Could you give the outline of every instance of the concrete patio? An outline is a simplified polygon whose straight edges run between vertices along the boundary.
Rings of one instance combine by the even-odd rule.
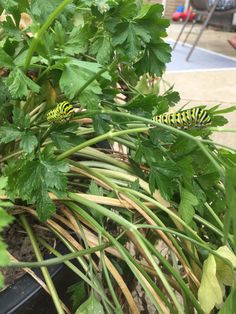
[[[221,104],[222,108],[234,105],[236,105],[236,68],[226,70],[216,69],[188,72],[166,72],[164,78],[170,85],[174,85],[175,90],[179,92],[181,97],[181,100],[178,105],[180,107],[188,102],[189,102],[188,107],[192,107],[204,104],[210,106]],[[203,34],[199,42],[198,47],[204,48],[236,59],[236,50],[234,49],[228,44],[227,39],[234,35],[236,33],[231,33],[207,29]],[[217,141],[226,145],[236,148],[236,137],[235,133],[220,133],[216,135]],[[176,39],[182,25],[180,24],[173,24],[169,27],[168,36],[169,39]],[[236,128],[236,110],[235,112],[224,115],[229,121],[227,128],[233,127]],[[195,37],[199,29],[199,25],[197,25],[193,33],[188,39],[188,43],[192,44]],[[181,40],[185,38],[186,31],[181,37]]]

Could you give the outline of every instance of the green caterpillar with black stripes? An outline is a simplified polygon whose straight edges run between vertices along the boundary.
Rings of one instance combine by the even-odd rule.
[[[60,103],[53,109],[51,110],[47,113],[47,120],[48,122],[57,123],[61,123],[65,122],[71,118],[74,113],[74,108],[72,104],[71,105],[68,101],[64,101]]]
[[[203,127],[211,125],[211,118],[207,110],[204,109],[199,107],[195,107],[195,108],[188,109],[173,113],[165,113],[161,115],[154,117],[154,121],[164,124],[169,125],[175,128],[182,129],[189,129],[194,128]]]

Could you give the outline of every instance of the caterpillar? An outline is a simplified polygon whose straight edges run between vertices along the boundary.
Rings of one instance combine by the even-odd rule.
[[[197,127],[201,127],[206,126],[211,124],[211,119],[207,111],[207,110],[197,107],[195,108],[189,109],[174,113],[165,113],[161,115],[154,117],[154,121],[168,125],[180,129],[187,129]]]
[[[60,103],[53,109],[51,110],[47,113],[47,121],[51,122],[55,122],[58,123],[63,122],[67,120],[73,115],[74,111],[74,109],[73,105],[66,101],[64,101]]]

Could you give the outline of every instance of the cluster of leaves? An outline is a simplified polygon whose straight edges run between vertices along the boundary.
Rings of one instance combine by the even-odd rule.
[[[46,102],[45,110],[59,98],[59,93],[63,93],[64,98],[78,102],[78,96],[80,105],[88,109],[99,109],[101,101],[112,101],[117,93],[117,82],[129,72],[131,85],[138,81],[138,75],[148,72],[161,76],[166,62],[170,60],[170,47],[160,38],[166,35],[166,28],[169,22],[162,18],[162,5],[143,5],[135,1],[82,1],[78,5],[75,1],[67,6],[54,23],[53,19],[50,30],[45,30],[41,37],[37,39],[34,56],[29,60],[29,51],[33,44],[28,38],[40,33],[40,27],[55,10],[60,1],[53,1],[50,5],[45,1],[24,1],[20,3],[13,1],[1,1],[2,8],[9,14],[2,26],[3,38],[0,53],[0,66],[8,71],[8,76],[0,79],[5,84],[9,96],[8,113],[0,128],[0,135],[2,146],[3,156],[21,149],[25,152],[24,157],[16,162],[11,163],[3,169],[9,177],[8,188],[11,197],[19,197],[29,203],[36,203],[38,213],[42,219],[46,219],[56,210],[47,193],[51,191],[58,192],[65,189],[66,180],[60,175],[68,169],[56,162],[54,157],[39,151],[43,130],[35,126],[31,119],[30,112],[41,103]],[[62,126],[51,130],[50,135],[55,147],[65,149],[79,141],[75,136],[75,128]],[[109,124],[99,115],[94,118],[94,128],[100,133],[109,129]],[[22,12],[28,13],[32,21],[23,31],[19,30]],[[157,107],[163,102],[162,111],[168,110],[167,96],[157,98],[153,93],[153,101]],[[28,60],[31,68],[27,69]],[[117,70],[118,63],[120,68],[119,74]],[[49,181],[49,174],[54,178]],[[20,104],[19,100],[27,100]],[[150,57],[149,62],[143,61]],[[26,178],[29,184],[24,184]],[[40,120],[45,116],[41,115]]]

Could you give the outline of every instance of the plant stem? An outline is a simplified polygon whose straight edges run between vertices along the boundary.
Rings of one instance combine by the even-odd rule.
[[[213,127],[209,128],[211,131],[218,132],[234,132],[232,133],[236,132],[236,128],[226,128],[216,127]]]
[[[24,67],[25,71],[27,70],[29,66],[34,52],[37,47],[38,44],[44,33],[53,22],[57,16],[61,13],[65,6],[69,4],[72,0],[65,0],[50,14],[45,22],[36,34],[35,34],[33,39],[30,45],[26,58]]]
[[[5,267],[10,268],[23,268],[27,267],[30,268],[34,268],[46,266],[50,266],[60,264],[69,260],[86,255],[91,254],[98,251],[102,251],[108,247],[111,246],[111,243],[107,243],[90,248],[74,252],[75,253],[69,253],[59,257],[49,259],[36,262],[11,262]]]
[[[104,134],[98,136],[87,141],[72,148],[57,156],[57,160],[61,160],[64,159],[86,147],[95,144],[104,140],[111,139],[115,137],[121,136],[127,134],[143,132],[147,131],[150,129],[147,127],[143,128],[135,128],[127,130],[115,131],[117,132],[112,131],[112,130]]]
[[[112,306],[103,289],[100,288],[102,287],[97,287],[96,282],[97,281],[93,281],[88,278],[87,279],[86,272],[84,271],[82,271],[71,262],[67,260],[68,261],[64,261],[64,264],[79,277],[87,284],[98,293],[103,300],[108,304],[111,306]],[[38,241],[49,251],[53,254],[58,257],[62,257],[62,255],[52,247],[44,240],[40,238],[38,238]]]
[[[65,314],[65,313],[61,305],[61,302],[58,295],[50,275],[48,269],[45,267],[41,267],[41,270],[43,274],[46,283],[49,290],[56,309],[58,314]],[[36,256],[38,261],[40,262],[44,261],[38,245],[32,229],[31,228],[25,216],[24,215],[20,215],[20,219],[29,237]]]

